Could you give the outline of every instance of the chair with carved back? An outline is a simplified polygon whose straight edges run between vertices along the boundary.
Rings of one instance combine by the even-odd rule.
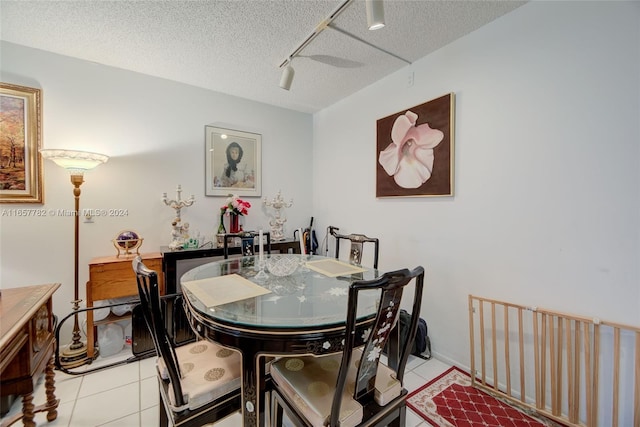
[[[351,234],[345,235],[337,233],[338,228],[331,226],[329,228],[330,233],[335,239],[335,258],[339,260],[340,247],[342,241],[349,241],[350,243],[349,261],[354,264],[360,265],[362,260],[363,250],[364,243],[369,243],[373,244],[374,253],[373,258],[373,268],[378,269],[379,243],[379,239],[375,238],[370,238],[363,234]]]
[[[350,285],[346,318],[346,333],[342,353],[319,357],[310,356],[281,358],[271,364],[272,390],[272,426],[282,426],[284,412],[296,426],[404,426],[406,419],[406,397],[408,393],[403,386],[404,372],[416,333],[420,314],[425,269],[418,267],[412,270],[405,269],[387,273],[376,279],[355,281]],[[358,293],[380,291],[380,301],[374,324],[365,333],[364,346],[356,349],[357,341],[355,336],[357,323]],[[413,283],[413,297],[408,339],[401,348],[397,323],[403,292]],[[386,365],[380,361],[380,355],[388,340],[390,349]]]
[[[224,235],[224,242],[223,249],[224,259],[228,259],[230,254],[230,242],[236,239],[241,239],[241,256],[252,256],[258,253],[260,248],[259,233],[252,231],[245,231],[247,232],[235,233],[228,233]],[[263,232],[263,251],[271,255],[271,245],[270,232]]]
[[[177,348],[166,330],[156,272],[147,268],[138,255],[133,261],[133,269],[136,275],[141,308],[144,319],[151,333],[158,358],[156,363],[158,375],[160,398],[160,426],[200,426],[217,421],[238,411],[241,405],[240,390],[240,382],[241,356],[238,352],[208,341],[197,341]]]

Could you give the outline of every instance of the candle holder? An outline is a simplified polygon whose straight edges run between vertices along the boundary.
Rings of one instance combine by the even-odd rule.
[[[288,202],[285,201],[282,196],[279,190],[277,194],[270,202],[265,196],[263,203],[265,207],[273,207],[276,213],[269,223],[271,228],[271,240],[276,241],[281,241],[285,239],[284,232],[284,224],[286,220],[281,213],[282,209],[291,207],[293,204],[293,198]]]
[[[264,282],[269,276],[268,275],[265,271],[266,264],[264,260],[259,260],[255,267],[258,271],[258,273],[253,277],[258,281]]]
[[[182,223],[181,218],[181,210],[182,208],[191,206],[195,202],[194,195],[191,195],[189,199],[185,200],[181,200],[181,191],[182,193],[181,185],[178,185],[176,191],[177,195],[176,199],[169,200],[167,197],[167,192],[163,193],[162,201],[168,206],[174,209],[176,216],[172,223],[172,230],[171,234],[172,240],[168,247],[172,250],[181,249],[184,245],[184,243],[188,236],[189,223]]]
[[[298,270],[302,273],[307,273],[311,270],[307,267],[307,262],[310,258],[310,256],[306,254],[300,254],[299,257],[299,265]]]
[[[261,281],[265,281],[269,276],[264,272],[266,265],[264,258],[264,235],[262,229],[259,232],[259,251],[258,262],[256,266],[259,271],[257,275],[255,276],[256,280]]]

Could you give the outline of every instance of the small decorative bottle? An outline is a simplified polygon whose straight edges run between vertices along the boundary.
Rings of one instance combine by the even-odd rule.
[[[218,229],[217,234],[226,234],[226,230],[224,225],[224,221],[223,220],[224,216],[222,213],[220,216],[220,220]]]
[[[218,228],[216,237],[217,239],[217,247],[220,247],[219,248],[224,246],[224,236],[226,233],[226,231],[223,220],[224,216],[225,215],[221,214],[220,217],[219,227]]]

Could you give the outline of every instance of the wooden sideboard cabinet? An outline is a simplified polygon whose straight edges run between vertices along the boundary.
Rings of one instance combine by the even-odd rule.
[[[138,296],[136,278],[132,266],[133,256],[106,256],[92,259],[89,263],[89,280],[86,285],[86,299],[87,307],[93,307],[94,301],[133,296]],[[94,322],[93,317],[93,310],[88,310],[87,315],[87,354],[89,359],[93,359],[96,355],[95,346],[97,335],[97,324],[106,323],[122,320],[122,316],[109,315],[106,319]],[[141,254],[144,264],[149,268],[157,272],[161,295],[164,294],[164,279],[161,252]]]
[[[56,348],[52,304],[52,296],[61,284],[47,284],[14,288],[2,289],[0,297],[0,396],[22,396],[22,414],[3,420],[2,426],[8,426],[22,418],[24,426],[35,426],[34,415],[38,412],[47,411],[47,421],[53,421],[57,416],[58,401],[55,396],[53,356]],[[33,403],[34,386],[39,376],[45,372],[45,382],[46,404],[35,407]]]

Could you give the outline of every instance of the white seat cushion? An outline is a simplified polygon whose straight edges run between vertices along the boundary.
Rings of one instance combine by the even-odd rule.
[[[182,346],[176,347],[176,353],[182,375],[181,384],[186,405],[189,409],[195,409],[230,392],[239,388],[241,383],[240,375],[241,371],[241,356],[239,352],[207,341],[199,341]],[[157,365],[160,376],[164,379],[168,379],[168,373],[163,360],[158,358]],[[175,405],[175,398],[172,392],[168,392],[171,405]],[[185,410],[184,406],[180,408],[174,406],[172,410],[177,411]]]
[[[383,406],[399,396],[402,390],[402,384],[395,378],[395,372],[380,360],[377,370],[375,385],[374,399],[378,405]],[[362,348],[353,349],[352,360],[355,360],[355,368],[357,365],[362,356]]]
[[[333,396],[335,392],[335,386],[342,354],[314,357],[310,356],[295,358],[282,358],[272,363],[271,372],[272,378],[306,418],[315,426],[323,426],[330,415]],[[340,419],[341,426],[354,426],[362,422],[363,412],[362,406],[352,398],[354,391],[357,366],[361,358],[362,350],[358,349],[353,351],[352,360],[353,367],[349,371],[342,403]],[[395,377],[395,372],[383,364],[379,363],[376,377],[374,398],[377,404],[383,406],[400,395],[403,386]]]
[[[400,395],[402,391],[402,384],[396,379],[394,371],[382,363],[379,363],[375,382],[375,388],[374,399],[378,405],[383,406],[387,404]]]
[[[313,426],[322,427],[330,415],[341,355],[332,355],[321,357],[305,357],[295,358],[284,357],[272,363],[271,368],[272,379],[280,386],[282,390],[297,407],[304,416]],[[353,385],[355,378],[355,370],[349,370],[347,386],[343,395],[340,418],[340,425],[344,427],[351,427],[361,423],[363,415],[363,407],[351,397],[354,390]]]

